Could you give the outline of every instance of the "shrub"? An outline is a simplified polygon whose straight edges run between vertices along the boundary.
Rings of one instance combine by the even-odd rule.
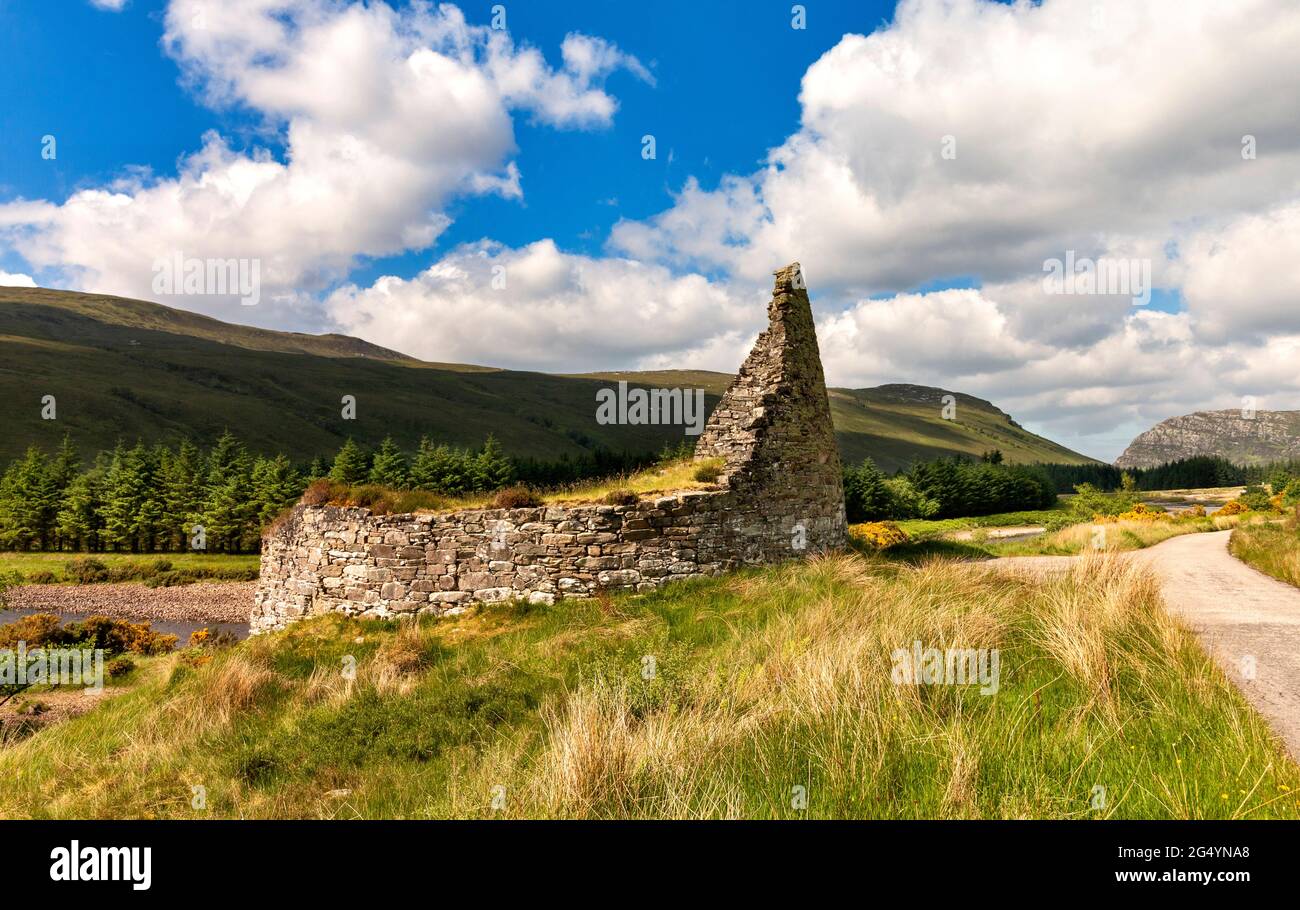
[[[7,593],[9,589],[22,584],[23,580],[21,573],[14,571],[8,572],[0,572],[0,608],[3,608],[7,602]]]
[[[1300,477],[1289,481],[1280,493],[1283,505],[1288,507],[1300,504]]]
[[[540,496],[534,490],[522,485],[516,485],[499,491],[492,501],[492,507],[498,509],[508,509],[537,507],[543,504]]]
[[[1138,502],[1131,509],[1114,517],[1120,521],[1153,522],[1170,519],[1174,516],[1169,513],[1159,509],[1155,509],[1144,503]]]
[[[603,503],[610,505],[633,505],[640,501],[638,494],[630,490],[624,489],[617,489],[609,492],[603,497]]]
[[[124,655],[119,655],[112,658],[104,664],[104,668],[106,675],[111,679],[115,679],[127,675],[136,669],[136,664],[128,657]]]
[[[77,642],[92,648],[102,648],[107,654],[117,654],[127,652],[149,655],[165,653],[174,647],[177,641],[177,635],[160,633],[151,629],[150,623],[134,623],[100,615],[93,615],[80,622],[67,623],[64,627],[64,632]]]
[[[77,639],[61,626],[61,620],[58,615],[47,613],[39,613],[23,616],[11,623],[0,626],[0,648],[14,649],[20,641],[25,642],[28,649],[39,647],[60,647],[72,644]]]
[[[1077,519],[1097,521],[1099,516],[1115,516],[1134,508],[1138,503],[1135,496],[1129,493],[1106,494],[1091,483],[1081,483],[1074,488],[1076,494],[1069,502],[1070,510]]]
[[[79,584],[87,584],[108,581],[110,574],[108,566],[100,560],[92,558],[78,558],[65,563],[64,572],[65,577]]]
[[[892,521],[881,521],[858,524],[849,526],[849,534],[852,539],[859,542],[872,549],[880,551],[908,542],[909,538],[907,534]]]
[[[302,504],[309,506],[320,506],[331,502],[342,488],[341,485],[337,485],[328,478],[321,478],[311,483],[304,492],[300,500]]]
[[[1248,511],[1248,507],[1239,499],[1227,503],[1216,512],[1216,516],[1226,516],[1237,515]]]
[[[39,570],[27,574],[25,578],[25,583],[30,584],[52,584],[58,582],[58,577],[54,572],[47,570]]]
[[[213,629],[205,627],[192,631],[187,646],[191,648],[220,649],[233,646],[238,640],[234,633],[227,629]]]
[[[1268,493],[1261,485],[1249,485],[1238,499],[1248,510],[1257,511],[1267,511],[1272,507]]]
[[[710,460],[701,463],[696,467],[692,473],[692,477],[695,481],[703,483],[715,483],[721,475],[722,471],[722,466],[717,460]]]
[[[913,485],[907,477],[897,476],[883,481],[888,495],[888,507],[887,518],[896,519],[918,518],[923,519],[932,518],[940,512],[941,506],[938,501],[922,494]]]

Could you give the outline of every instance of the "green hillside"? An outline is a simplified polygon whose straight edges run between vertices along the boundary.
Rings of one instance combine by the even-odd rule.
[[[972,396],[931,387],[901,384],[890,384],[868,389],[829,389],[830,404],[842,456],[853,464],[868,456],[888,472],[917,461],[957,455],[977,456],[998,448],[1011,463],[1055,462],[1060,463],[1086,463],[1094,460],[1026,430],[992,403]],[[729,374],[701,371],[657,371],[578,374],[583,378],[636,381],[651,385],[690,385],[720,396],[732,378]],[[943,396],[954,395],[956,403],[954,420],[943,419]]]
[[[345,336],[317,337],[236,327],[153,304],[59,292],[4,288],[0,290],[0,418],[7,431],[0,440],[0,457],[14,457],[33,441],[51,447],[68,431],[83,451],[111,447],[118,438],[156,440],[188,435],[205,441],[228,427],[257,450],[284,452],[303,459],[335,450],[347,436],[375,443],[390,433],[402,446],[413,447],[423,433],[450,443],[477,447],[491,431],[512,452],[550,458],[600,445],[617,450],[650,451],[680,437],[680,428],[601,426],[594,421],[596,381],[454,365],[427,364]],[[57,398],[57,420],[40,419],[43,395]],[[356,420],[341,419],[343,395],[356,396]]]
[[[227,427],[260,452],[282,451],[301,460],[334,451],[348,435],[372,445],[390,433],[401,446],[413,449],[421,435],[462,446],[477,446],[492,432],[510,453],[552,458],[601,446],[618,451],[653,452],[683,439],[680,427],[598,425],[595,420],[595,391],[616,378],[651,386],[682,385],[706,389],[706,404],[711,409],[731,378],[727,374],[697,371],[551,375],[458,364],[427,363],[349,336],[285,333],[239,326],[149,302],[45,289],[0,288],[0,455],[6,461],[34,442],[52,449],[67,431],[84,452],[111,447],[119,438],[169,441],[185,436],[208,442]],[[831,391],[832,408],[844,457],[854,462],[869,454],[889,470],[916,459],[999,448],[1012,461],[1087,461],[1084,457],[1023,430],[990,403],[959,394],[956,421],[940,419],[942,390],[911,386],[883,386],[876,389]],[[56,396],[57,420],[42,420],[41,407],[43,395]],[[342,396],[356,396],[356,420],[341,419]]]
[[[885,470],[892,470],[916,460],[963,454],[977,456],[991,449],[999,449],[1009,463],[1051,462],[1062,463],[1086,463],[1094,460],[1026,430],[990,402],[964,394],[915,385],[890,384],[868,389],[830,389],[831,408],[843,456],[852,463],[870,455]],[[942,418],[943,396],[952,394],[956,398],[955,419]]]

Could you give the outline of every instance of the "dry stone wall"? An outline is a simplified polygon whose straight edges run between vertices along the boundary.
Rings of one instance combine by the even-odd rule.
[[[622,506],[592,504],[535,508],[470,510],[436,514],[372,515],[368,509],[301,505],[264,540],[260,575],[251,621],[254,632],[276,629],[304,616],[333,611],[375,617],[459,610],[472,603],[520,599],[546,604],[599,591],[646,591],[670,581],[718,574],[743,565],[772,562],[844,546],[846,530],[840,467],[809,300],[797,262],[777,272],[768,325],[712,415],[697,444],[696,459],[722,458],[725,465],[716,490],[681,492]]]

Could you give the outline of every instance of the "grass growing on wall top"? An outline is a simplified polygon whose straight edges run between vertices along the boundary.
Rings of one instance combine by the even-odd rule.
[[[721,467],[722,459],[684,459],[674,460],[639,472],[537,492],[537,498],[545,505],[575,505],[601,502],[610,492],[627,491],[646,497],[683,491],[716,489],[715,485],[695,479],[700,467]],[[498,508],[496,492],[453,496],[422,491],[391,490],[377,485],[350,486],[327,482],[308,490],[307,501],[312,505],[364,506],[378,514],[394,514]]]

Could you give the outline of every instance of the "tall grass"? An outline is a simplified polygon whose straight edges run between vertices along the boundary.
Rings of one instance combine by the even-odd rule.
[[[1231,554],[1257,569],[1275,578],[1293,585],[1300,586],[1300,532],[1292,521],[1285,525],[1263,524],[1237,528],[1230,537],[1229,548]]]
[[[1242,516],[1207,516],[1145,521],[1123,520],[1101,524],[1087,523],[1073,525],[1039,537],[1022,540],[989,543],[985,548],[991,555],[1001,556],[1022,555],[1074,555],[1093,550],[1115,552],[1146,548],[1176,536],[1229,529],[1238,526]]]
[[[1136,566],[1105,553],[1085,555],[1069,572],[1050,578],[1007,577],[975,565],[935,560],[912,566],[853,556],[824,558],[662,589],[647,596],[572,601],[547,611],[509,606],[416,624],[322,616],[240,644],[196,669],[182,665],[93,711],[0,752],[0,815],[27,817],[554,817],[563,818],[1298,817],[1300,772],[1187,631],[1164,610],[1152,578]],[[982,695],[978,686],[894,684],[892,654],[917,642],[926,647],[999,649],[1001,676],[997,694]],[[207,809],[193,810],[191,786],[206,787]]]

